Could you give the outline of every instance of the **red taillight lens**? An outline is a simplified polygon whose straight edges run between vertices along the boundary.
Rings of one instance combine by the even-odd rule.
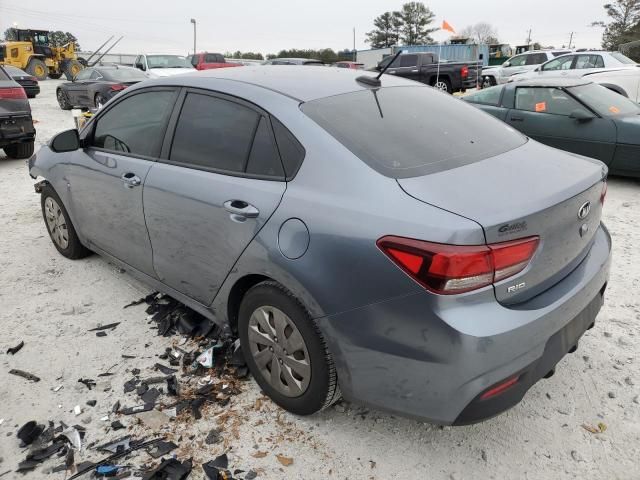
[[[604,204],[608,189],[607,181],[606,180],[603,182],[603,186],[600,199],[601,204]]]
[[[534,237],[508,242],[489,245],[469,246],[450,245],[392,236],[387,236],[378,240],[377,245],[386,255],[415,280],[429,290],[435,293],[448,295],[472,291],[517,274],[527,266],[538,246],[539,238]]]
[[[32,81],[37,83],[38,81],[36,77],[30,76],[26,78],[28,79],[26,80]]]
[[[501,394],[507,390],[518,382],[519,378],[518,376],[509,379],[491,388],[483,393],[480,398],[481,400],[485,400],[496,396]]]
[[[116,85],[112,85],[110,88],[111,91],[120,91],[126,89],[127,87],[126,85],[118,84],[114,84]]]
[[[9,88],[0,88],[0,99],[27,99],[24,89],[21,87],[11,87]]]
[[[463,66],[461,69],[461,75],[462,79],[466,79],[468,76],[469,71],[467,66]]]

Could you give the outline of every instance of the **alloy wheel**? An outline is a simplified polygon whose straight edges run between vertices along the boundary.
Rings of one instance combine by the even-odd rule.
[[[57,245],[62,249],[66,249],[69,244],[69,239],[66,221],[65,217],[61,209],[56,200],[51,197],[48,197],[45,202],[45,216],[48,228],[52,238]]]
[[[305,393],[309,385],[311,377],[311,370],[308,350],[303,337],[293,321],[283,311],[271,306],[264,306],[255,310],[249,320],[248,340],[251,354],[260,372],[266,381],[280,393],[288,397],[297,397]]]
[[[442,81],[439,81],[434,84],[434,86],[435,88],[442,91],[447,92],[449,91],[447,83]]]

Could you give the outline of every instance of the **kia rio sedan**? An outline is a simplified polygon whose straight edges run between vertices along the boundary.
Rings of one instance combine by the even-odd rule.
[[[531,140],[484,112],[422,84],[384,75],[378,88],[357,77],[372,74],[346,69],[307,69],[268,66],[213,70],[134,85],[110,101],[79,134],[74,130],[61,133],[28,162],[31,176],[45,178],[35,186],[40,191],[44,221],[57,251],[74,260],[94,251],[220,324],[239,337],[249,368],[261,388],[279,405],[296,414],[313,414],[343,396],[348,399],[442,424],[468,424],[493,416],[518,403],[536,381],[551,374],[563,355],[574,350],[584,332],[591,327],[602,304],[609,273],[611,240],[601,220],[607,171],[603,163],[548,147]]]

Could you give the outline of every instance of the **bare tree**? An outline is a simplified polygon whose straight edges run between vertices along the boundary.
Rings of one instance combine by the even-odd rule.
[[[470,25],[460,31],[456,38],[467,38],[471,39],[478,44],[495,44],[499,43],[497,31],[492,25],[486,22],[479,22],[473,25]]]

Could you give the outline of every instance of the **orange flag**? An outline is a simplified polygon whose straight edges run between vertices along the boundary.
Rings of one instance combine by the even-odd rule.
[[[453,27],[445,20],[443,20],[441,29],[444,30],[448,31],[455,34],[456,33]]]

